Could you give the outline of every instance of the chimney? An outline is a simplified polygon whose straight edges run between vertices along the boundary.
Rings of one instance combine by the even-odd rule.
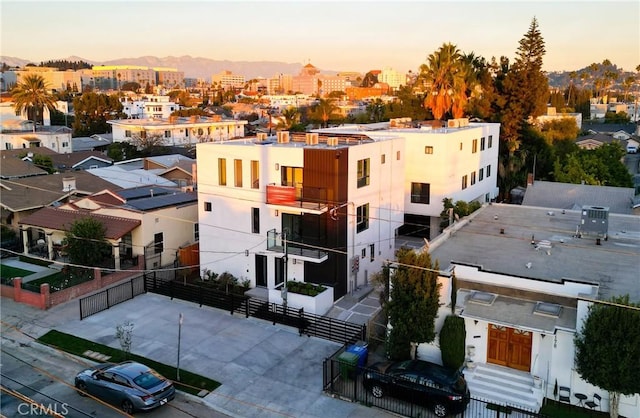
[[[72,190],[76,190],[76,178],[74,177],[63,177],[62,182],[63,189],[61,189],[65,192],[69,192]]]

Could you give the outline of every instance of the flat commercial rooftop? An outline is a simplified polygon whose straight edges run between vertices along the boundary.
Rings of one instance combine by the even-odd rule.
[[[599,284],[599,299],[605,300],[615,296],[629,294],[631,301],[640,302],[640,216],[608,213],[608,237],[597,244],[595,236],[582,235],[582,239],[576,236],[577,228],[581,221],[581,210],[564,210],[514,205],[493,204],[484,207],[469,217],[468,222],[440,243],[434,239],[430,252],[433,261],[438,260],[441,271],[446,269],[452,263],[478,265],[482,270],[512,276],[557,282],[564,279]],[[539,244],[542,240],[545,245],[532,245],[532,239]]]

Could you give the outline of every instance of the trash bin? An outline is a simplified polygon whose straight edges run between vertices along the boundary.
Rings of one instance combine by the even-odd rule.
[[[357,364],[359,368],[364,368],[367,366],[368,354],[368,344],[363,341],[359,341],[354,344],[348,347],[346,351],[347,352],[353,353],[358,355],[358,362]]]
[[[358,365],[359,358],[358,354],[346,351],[339,355],[338,359],[340,368],[340,373],[343,379],[354,379],[356,373],[356,369]]]

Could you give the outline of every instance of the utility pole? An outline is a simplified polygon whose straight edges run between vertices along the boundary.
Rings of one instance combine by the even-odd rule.
[[[179,317],[178,342],[177,359],[176,375],[177,381],[180,381],[180,353],[181,333],[181,329],[183,322],[183,314],[181,313],[180,312]]]

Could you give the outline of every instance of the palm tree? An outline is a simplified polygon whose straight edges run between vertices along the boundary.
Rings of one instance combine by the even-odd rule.
[[[291,106],[283,110],[281,114],[284,120],[279,123],[277,127],[285,130],[289,130],[298,123],[300,117],[299,110],[295,107]]]
[[[454,110],[454,117],[462,117],[464,106],[467,100],[464,66],[462,64],[462,55],[455,45],[450,43],[446,43],[428,57],[428,63],[420,66],[420,76],[427,86],[427,94],[424,102],[425,106],[430,109],[433,114],[435,119],[441,119],[449,111]]]
[[[50,92],[42,76],[35,74],[30,74],[25,76],[22,82],[18,83],[12,91],[12,99],[14,103],[14,107],[17,114],[25,112],[28,120],[33,121],[33,132],[36,133],[36,122],[42,122],[43,111],[45,107],[51,111],[55,110],[56,99]]]
[[[322,127],[328,127],[328,121],[333,117],[335,117],[335,113],[338,108],[331,100],[320,99],[317,104],[313,106],[310,116],[314,119],[322,121]]]

